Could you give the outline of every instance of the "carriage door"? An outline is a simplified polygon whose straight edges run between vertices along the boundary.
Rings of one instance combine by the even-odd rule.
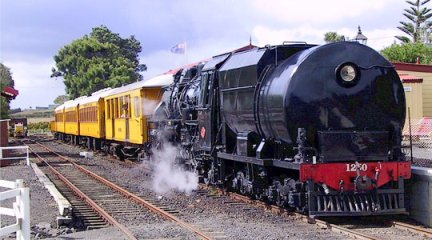
[[[130,141],[129,126],[130,113],[131,113],[130,95],[128,95],[124,97],[124,101],[125,101],[124,105],[125,109],[125,136],[126,142],[128,142]]]
[[[112,105],[111,125],[112,137],[113,140],[115,137],[115,119],[118,118],[119,114],[118,105],[119,105],[118,103],[119,99],[117,98],[115,98],[110,100]]]

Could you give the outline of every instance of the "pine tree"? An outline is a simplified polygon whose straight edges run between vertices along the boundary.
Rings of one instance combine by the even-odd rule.
[[[395,37],[404,43],[412,42],[416,43],[421,39],[422,27],[431,27],[425,25],[428,25],[426,21],[432,17],[431,9],[424,6],[426,4],[431,0],[425,0],[421,1],[417,0],[415,1],[405,1],[410,5],[411,5],[409,9],[404,9],[404,16],[409,19],[409,22],[405,22],[401,21],[400,24],[403,26],[396,27],[410,37],[404,36],[397,36]]]

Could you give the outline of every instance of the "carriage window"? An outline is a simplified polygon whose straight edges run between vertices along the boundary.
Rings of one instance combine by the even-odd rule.
[[[107,103],[106,110],[107,108],[107,113],[106,115],[107,119],[111,119],[112,114],[111,111],[112,111],[111,108],[112,110],[111,105],[111,100],[108,100]]]
[[[111,99],[111,118],[115,118],[115,100],[113,99]]]
[[[125,111],[125,116],[128,118],[130,116],[131,112],[131,106],[130,95],[127,95],[125,98],[125,109],[126,113]]]
[[[129,103],[129,96],[122,96],[124,97],[120,97],[120,111],[121,115],[120,118],[127,118],[129,115],[130,108]]]
[[[107,118],[110,119],[111,117],[110,118],[111,114],[111,111],[110,100],[108,100],[107,103],[106,107],[107,111]]]
[[[96,107],[94,107],[94,121],[97,122],[98,120],[98,108]]]
[[[115,118],[118,118],[119,116],[119,99],[117,98],[115,98],[114,110],[114,114]]]
[[[124,113],[123,106],[124,102],[124,98],[123,96],[119,98],[119,107],[118,105],[119,109],[119,114],[120,116],[118,117],[122,118],[124,117]]]
[[[139,117],[140,115],[140,101],[139,97],[134,97],[134,107],[135,117]]]

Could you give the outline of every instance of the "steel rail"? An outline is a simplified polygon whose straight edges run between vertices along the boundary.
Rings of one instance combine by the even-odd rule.
[[[326,227],[335,232],[341,232],[350,236],[357,239],[370,240],[376,240],[380,239],[357,231],[351,230],[347,228],[326,222],[322,220],[316,219],[312,219],[308,216],[297,213],[294,214],[302,216],[302,220],[305,221],[303,218],[306,218],[308,222],[316,223],[318,225],[324,227]]]
[[[408,230],[416,233],[425,235],[427,237],[432,238],[432,230],[416,226],[409,224],[396,221],[391,221],[391,224],[395,227],[401,229]]]
[[[310,223],[316,224],[319,226],[327,228],[333,231],[333,232],[342,233],[356,239],[367,240],[378,240],[379,238],[374,237],[357,231],[351,230],[347,228],[326,222],[322,220],[317,219],[313,219],[306,215],[298,213],[293,212],[289,212],[285,209],[281,208],[277,206],[271,205],[266,204],[261,201],[257,200],[253,200],[246,196],[241,195],[236,193],[222,191],[218,188],[219,192],[228,196],[232,198],[249,204],[256,205],[265,209],[269,209],[273,212],[283,214],[287,214],[294,215],[298,218],[305,222]],[[200,184],[201,188],[207,188],[207,186],[203,184]]]
[[[179,225],[197,235],[203,239],[208,240],[212,238],[206,235],[206,234],[195,227],[183,221],[171,214],[161,209],[149,202],[132,193],[113,183],[98,175],[83,167],[79,165],[73,160],[58,153],[54,151],[50,148],[42,144],[37,142],[41,146],[51,152],[55,154],[59,157],[69,162],[79,169],[95,179],[99,181],[105,185],[117,191],[126,197],[138,203],[156,213],[161,215],[166,218],[175,222]]]
[[[126,227],[118,222],[108,213],[95,202],[79,189],[71,182],[58,171],[53,167],[43,158],[37,153],[29,146],[29,148],[38,159],[46,164],[52,172],[72,190],[76,195],[82,199],[93,209],[101,215],[101,217],[114,226],[121,230],[129,239],[133,240],[137,240],[137,239],[131,231]]]

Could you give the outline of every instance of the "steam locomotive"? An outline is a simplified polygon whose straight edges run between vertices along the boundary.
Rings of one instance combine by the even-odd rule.
[[[405,99],[403,86],[392,64],[371,48],[355,42],[338,42],[320,46],[303,43],[287,43],[281,45],[258,48],[251,45],[225,54],[163,74],[154,78],[113,89],[105,89],[84,97],[69,101],[55,109],[55,121],[50,125],[57,138],[116,155],[121,159],[127,158],[144,159],[169,141],[179,148],[177,162],[186,168],[197,172],[203,182],[224,187],[228,189],[287,208],[305,212],[312,216],[351,216],[397,214],[405,212],[404,195],[404,180],[411,178],[411,165],[403,152],[401,134],[405,119]]]
[[[353,216],[395,214],[404,213],[404,179],[411,178],[411,166],[401,148],[401,132],[405,119],[405,98],[402,84],[392,64],[371,48],[355,42],[338,42],[320,46],[303,43],[286,43],[282,45],[259,48],[251,46],[232,52],[216,56],[207,61],[191,65],[173,73],[174,82],[163,89],[161,100],[148,122],[149,140],[153,147],[159,147],[165,138],[179,147],[178,161],[198,172],[204,182],[223,186],[229,189],[288,208],[306,212],[313,216]]]

